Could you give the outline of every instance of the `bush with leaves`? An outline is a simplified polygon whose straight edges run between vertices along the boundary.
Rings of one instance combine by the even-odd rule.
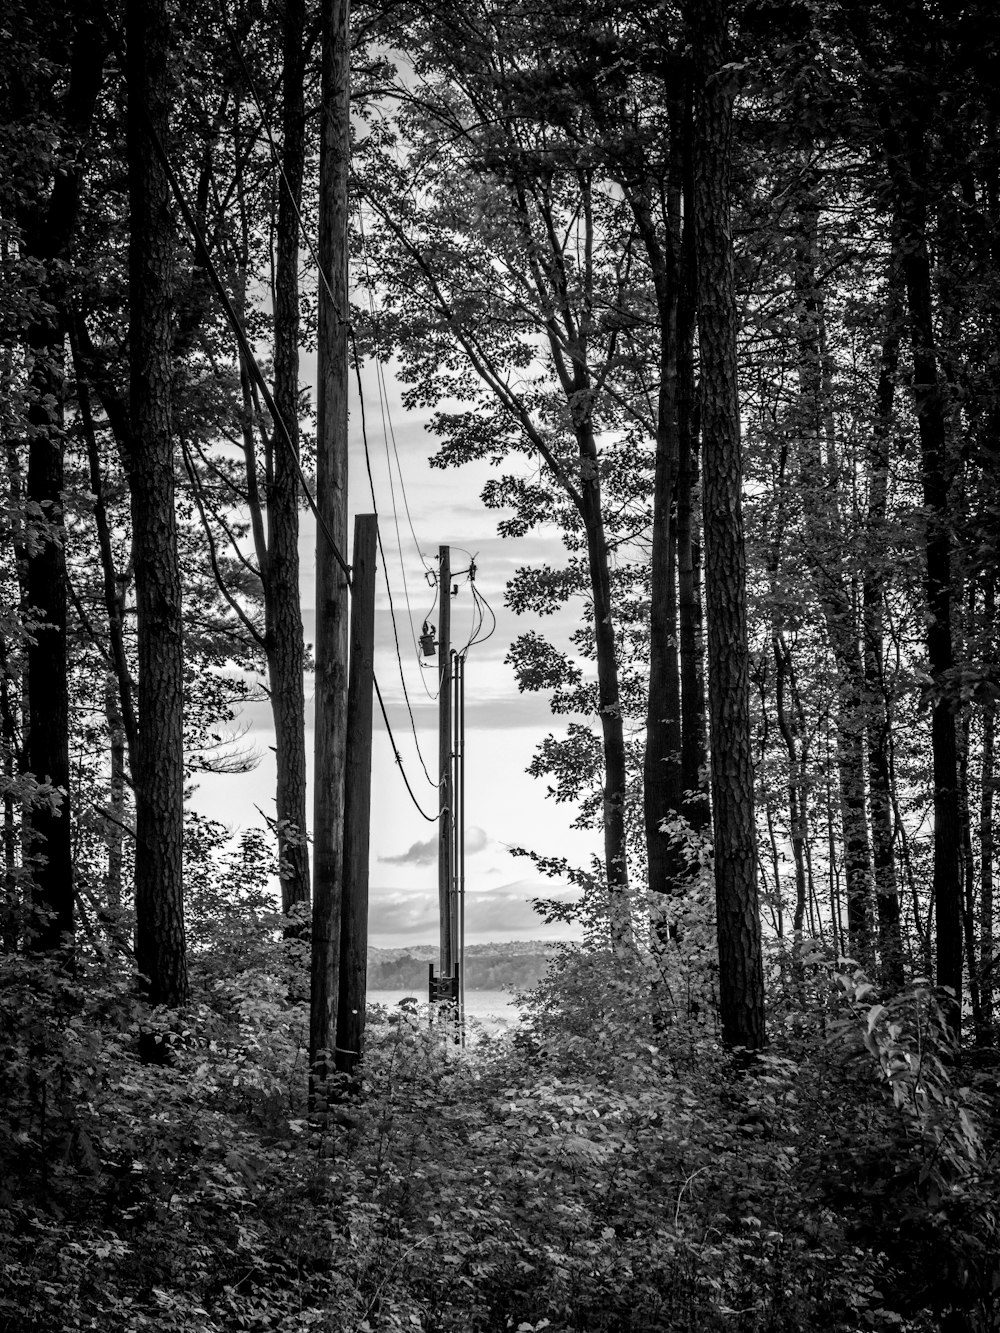
[[[75,979],[25,958],[0,957],[0,1030],[7,1097],[0,1112],[5,1189],[0,1195],[0,1329],[28,1333],[98,1327],[111,1333],[148,1329],[209,1333],[243,1330],[462,1333],[633,1333],[637,1330],[854,1333],[892,1328],[921,1333],[946,1326],[978,1333],[992,1327],[996,1207],[988,1106],[961,1088],[927,987],[878,1005],[863,978],[830,962],[802,964],[806,1008],[775,1014],[773,1048],[748,1062],[722,1051],[710,1020],[712,969],[684,956],[683,937],[666,956],[568,947],[523,1005],[523,1022],[512,1038],[482,1037],[462,1052],[418,1005],[372,1010],[360,1075],[321,1118],[305,1107],[305,1013],[284,984],[281,925],[261,916],[232,974],[208,969],[188,1012],[147,1014],[134,997],[130,976],[85,962]],[[239,895],[209,884],[218,931],[251,930]],[[169,1066],[141,1066],[135,1041],[139,1022],[154,1026],[173,1053]],[[953,1284],[946,1304],[914,1275],[946,1271]],[[687,1000],[663,1004],[664,980]],[[684,926],[689,943],[698,937],[693,906]]]

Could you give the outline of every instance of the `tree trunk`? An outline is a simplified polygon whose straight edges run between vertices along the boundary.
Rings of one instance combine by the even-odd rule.
[[[962,922],[971,1013],[977,1044],[984,1045],[986,1029],[981,998],[980,973],[975,922],[976,897],[971,814],[969,795],[969,762],[970,718],[967,712],[959,723],[957,736],[960,834],[960,870],[963,893]],[[970,606],[970,624],[974,612]]]
[[[677,344],[677,425],[678,447],[676,520],[681,697],[681,782],[684,793],[684,812],[690,828],[696,833],[706,827],[710,817],[707,777],[706,714],[703,633],[700,595],[697,491],[698,487],[698,417],[695,374],[695,344],[697,332],[697,264],[695,228],[693,224],[694,200],[693,126],[690,89],[684,97],[681,160],[683,213],[678,274]]]
[[[706,771],[705,699],[703,653],[703,634],[699,586],[696,494],[698,485],[694,401],[694,308],[691,304],[691,318],[680,320],[678,414],[680,447],[678,468],[676,523],[681,695],[681,784],[683,791],[683,810],[691,831],[698,832],[707,825],[710,815]]]
[[[936,927],[938,985],[953,992],[947,1007],[948,1023],[955,1038],[960,1037],[963,978],[962,895],[959,867],[959,822],[957,756],[954,706],[948,694],[949,677],[954,665],[951,616],[951,540],[949,524],[950,485],[943,391],[938,371],[934,328],[931,270],[927,239],[927,206],[923,191],[928,172],[926,136],[911,108],[910,121],[902,131],[892,119],[894,111],[886,111],[886,157],[895,192],[900,226],[901,263],[906,289],[912,351],[914,405],[919,428],[925,522],[925,589],[928,660],[934,684],[931,731],[934,799],[934,847],[933,896]]]
[[[836,746],[850,953],[866,968],[873,964],[870,913],[872,882],[865,786],[863,676],[859,637],[851,590],[845,570],[845,544],[839,508],[840,479],[832,420],[831,375],[825,345],[823,292],[816,278],[818,206],[813,184],[807,177],[802,187],[795,261],[799,397],[796,416],[802,490],[810,513],[805,552],[815,594],[823,612],[829,645],[837,670]],[[827,459],[823,458],[824,423],[826,427]]]
[[[598,682],[599,709],[605,765],[603,806],[605,866],[609,896],[609,912],[613,947],[624,948],[632,943],[632,933],[628,897],[627,847],[625,830],[626,756],[618,677],[617,652],[607,546],[601,501],[600,475],[596,441],[589,421],[589,407],[587,420],[575,422],[580,462],[580,488],[592,594]],[[580,397],[589,400],[589,384],[579,384]]]
[[[677,422],[677,286],[673,236],[667,236],[665,249],[658,237],[647,207],[633,205],[653,272],[658,311],[660,383],[657,408],[650,573],[650,641],[643,795],[649,889],[657,893],[680,894],[686,869],[680,820],[683,793],[680,762],[680,692],[677,658],[676,536],[672,520],[678,455]],[[673,216],[668,225],[674,230]]]
[[[181,583],[178,557],[171,422],[171,334],[173,231],[169,210],[169,183],[160,155],[167,130],[169,32],[166,0],[128,0],[126,12],[128,101],[127,129],[130,230],[129,258],[130,452],[127,460],[133,529],[138,651],[138,733],[133,781],[136,809],[135,890],[137,964],[150,1004],[175,1007],[186,1002],[188,991],[183,904],[183,672]],[[157,1059],[158,1051],[148,1042],[143,1055]]]
[[[791,673],[790,653],[780,632],[775,628],[772,632],[772,647],[775,663],[775,704],[779,730],[786,748],[788,767],[787,793],[789,813],[789,830],[795,869],[796,898],[793,914],[793,932],[797,941],[801,938],[807,902],[807,887],[805,853],[804,849],[808,834],[807,809],[803,767],[798,750],[793,722],[789,715],[786,699],[786,691]]]
[[[904,981],[900,909],[894,853],[889,747],[891,722],[884,673],[883,603],[885,578],[884,529],[887,511],[892,415],[899,356],[901,305],[899,255],[894,253],[889,275],[885,333],[883,341],[868,464],[869,497],[867,523],[868,542],[862,587],[863,609],[863,643],[866,704],[866,731],[874,874],[882,980],[893,991],[901,988]]]
[[[29,521],[33,532],[27,544],[27,604],[35,625],[27,648],[25,766],[40,782],[51,783],[59,803],[33,803],[28,807],[26,835],[33,882],[30,948],[44,952],[59,950],[71,939],[74,925],[74,898],[71,838],[67,629],[67,593],[63,504],[63,404],[62,325],[56,317],[44,324],[35,324],[29,334],[29,349],[34,362],[31,372],[28,417],[30,436],[25,496],[36,517]]]
[[[100,555],[105,608],[107,614],[109,644],[118,696],[113,725],[110,702],[105,701],[109,726],[121,727],[128,752],[130,765],[134,770],[137,745],[138,724],[136,719],[133,683],[126,652],[124,636],[125,597],[129,576],[119,574],[115,567],[110,524],[107,511],[104,481],[91,405],[90,388],[86,378],[78,339],[71,328],[77,384],[76,395],[87,447],[90,489],[94,499],[94,517]],[[112,754],[116,742],[112,736]]]
[[[27,770],[62,793],[58,805],[32,805],[27,812],[26,847],[35,860],[33,948],[43,951],[56,950],[72,935],[74,904],[70,801],[68,676],[63,451],[65,269],[69,262],[79,214],[84,152],[102,79],[104,47],[95,22],[83,6],[72,39],[68,85],[61,107],[62,150],[69,159],[56,173],[48,199],[21,210],[26,252],[47,269],[43,295],[46,311],[29,329],[26,340],[29,358],[28,453],[25,498],[32,510],[33,539],[26,544],[26,590],[29,612],[37,626],[27,650],[24,762]]]
[[[980,949],[983,1016],[989,1042],[994,1042],[995,951],[993,938],[994,916],[994,880],[993,865],[995,854],[994,805],[997,782],[995,771],[995,729],[996,707],[994,699],[987,699],[983,705],[979,826],[980,874]],[[987,578],[984,599],[984,624],[991,637],[994,632],[996,609],[994,580],[991,573]]]
[[[299,220],[304,164],[304,52],[305,0],[285,0],[283,36],[283,139],[277,227],[277,252],[274,297],[274,400],[287,434],[283,436],[276,422],[272,446],[272,482],[268,497],[269,543],[267,576],[264,580],[265,636],[277,767],[276,806],[282,909],[286,915],[296,904],[308,902],[310,894],[306,807],[304,640],[299,587],[299,490],[297,468],[288,443],[297,451],[299,435],[298,360],[299,336]]]
[[[720,1003],[723,1039],[728,1045],[756,1049],[765,1042],[763,977],[757,883],[746,610],[746,566],[742,514],[742,470],[736,341],[737,320],[730,213],[731,126],[733,95],[725,83],[727,5],[724,0],[690,0],[684,8],[696,65],[695,140],[696,177],[695,200],[699,285],[699,318],[702,385],[703,493],[709,702]]]
[[[105,885],[105,906],[116,913],[122,908],[123,841],[125,814],[125,767],[126,737],[122,719],[117,678],[110,674],[105,681],[105,715],[109,733],[110,781],[109,818],[106,822],[105,840],[108,853],[108,864]]]
[[[0,740],[2,744],[2,769],[5,786],[3,802],[3,845],[4,885],[2,901],[0,905],[0,946],[6,952],[15,952],[20,935],[21,917],[18,889],[17,856],[18,846],[17,827],[13,789],[15,776],[20,767],[20,760],[14,700],[6,637],[0,631]]]

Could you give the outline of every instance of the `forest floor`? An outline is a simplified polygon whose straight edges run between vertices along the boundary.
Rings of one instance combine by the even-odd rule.
[[[287,977],[255,967],[235,976],[206,977],[185,1014],[141,1015],[127,978],[78,974],[73,980],[17,956],[0,963],[0,1058],[5,1089],[0,1128],[0,1333],[251,1330],[460,1333],[640,1333],[644,1331],[985,1330],[1000,1328],[994,1082],[953,1077],[939,1055],[932,996],[914,992],[882,1008],[858,979],[828,974],[809,1007],[772,1015],[772,1045],[763,1056],[739,1062],[723,1052],[689,1003],[683,1013],[651,1011],[648,988],[602,955],[569,949],[527,1001],[517,1034],[460,1053],[419,1012],[371,1011],[362,1076],[319,1114],[306,1111],[305,1007],[287,1002]],[[139,1022],[157,1022],[171,1057],[163,1066],[142,1065],[136,1054]]]

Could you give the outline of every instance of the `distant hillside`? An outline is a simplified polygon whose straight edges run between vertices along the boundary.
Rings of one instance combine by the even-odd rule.
[[[542,941],[492,943],[465,946],[466,971],[465,984],[468,990],[526,989],[537,983],[544,975],[551,947]],[[439,948],[435,945],[414,945],[406,948],[388,949],[370,948],[368,952],[368,988],[372,990],[411,990],[420,996],[426,991],[428,980],[428,963],[437,961]]]

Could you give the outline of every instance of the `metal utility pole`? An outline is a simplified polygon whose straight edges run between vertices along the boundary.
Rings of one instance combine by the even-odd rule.
[[[339,990],[335,1062],[337,1071],[350,1074],[360,1058],[364,1031],[367,964],[374,642],[376,555],[378,527],[376,514],[356,516],[353,554],[343,842],[344,848]]]
[[[433,963],[429,970],[429,997],[432,1003],[447,1002],[453,1005],[457,1041],[464,1040],[461,1029],[464,1013],[465,876],[464,859],[464,762],[465,728],[464,683],[465,650],[456,653],[451,647],[451,583],[450,548],[442,546],[439,550],[439,641],[436,646],[439,654],[439,857],[440,975],[436,977]],[[432,642],[425,625],[425,639]]]
[[[439,700],[439,798],[438,863],[440,934],[440,967],[443,977],[454,976],[455,948],[451,904],[453,873],[453,817],[451,673],[451,585],[450,548],[442,545],[439,549],[439,641],[438,646],[440,673]]]
[[[452,789],[454,810],[453,821],[453,844],[454,850],[453,873],[453,937],[455,941],[455,957],[458,973],[458,1015],[460,1023],[464,1023],[465,1011],[465,854],[464,843],[465,821],[465,700],[464,683],[465,653],[453,654],[454,701],[453,712],[453,770]]]
[[[317,444],[317,496],[318,510],[316,594],[314,840],[310,1038],[311,1100],[315,1101],[329,1073],[336,1032],[339,988],[348,643],[348,579],[341,562],[347,546],[348,376],[348,173],[350,161],[350,65],[349,0],[326,0],[322,7],[322,82],[320,135]]]

